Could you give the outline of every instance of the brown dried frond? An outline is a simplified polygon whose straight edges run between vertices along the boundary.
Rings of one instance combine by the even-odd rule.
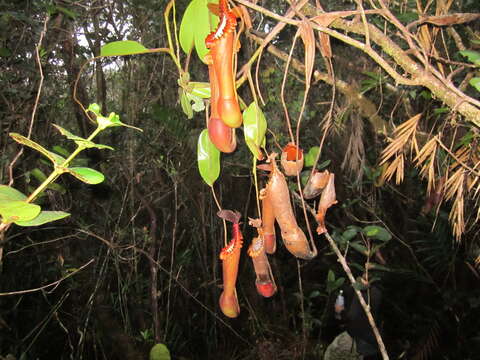
[[[436,136],[435,136],[427,142],[418,153],[414,160],[417,167],[421,167],[420,173],[422,177],[427,177],[428,182],[427,189],[427,193],[431,192],[435,184],[435,164],[437,145],[438,145]]]
[[[477,198],[477,200],[480,200],[479,196],[480,192],[480,183],[478,183],[475,190],[473,194],[473,198]],[[475,177],[475,182],[477,182],[478,178],[479,177]],[[479,205],[478,203],[477,205]]]
[[[404,155],[400,154],[387,165],[382,174],[382,179],[385,180],[390,181],[394,174],[396,174],[395,181],[396,179],[396,184],[400,184],[403,180],[404,174]]]
[[[462,163],[466,164],[471,156],[471,152],[469,148],[465,146],[461,146],[454,154],[456,159],[450,166],[450,171],[451,171],[462,165]]]
[[[359,115],[352,115],[351,118],[351,130],[348,144],[341,167],[343,171],[345,168],[352,174],[356,175],[356,180],[362,179],[363,174],[363,167],[365,160],[365,150],[363,140],[362,142],[364,130],[363,122]]]
[[[464,194],[465,172],[464,168],[460,168],[452,174],[447,180],[445,186],[446,191],[445,196],[446,199],[450,199],[454,198],[452,207],[449,215],[449,219],[453,227],[453,232],[455,236],[457,241],[459,241],[462,235],[465,230],[464,211]]]
[[[410,149],[415,151],[415,153],[418,153],[418,145],[416,139],[416,130],[421,116],[421,112],[403,123],[396,128],[394,132],[394,136],[389,145],[382,151],[380,165],[386,162],[392,157],[399,152],[404,150],[405,146],[410,142]]]

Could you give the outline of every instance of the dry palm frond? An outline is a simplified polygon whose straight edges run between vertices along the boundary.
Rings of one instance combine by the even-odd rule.
[[[403,123],[395,129],[393,138],[390,143],[382,152],[380,165],[381,165],[400,152],[404,151],[405,146],[410,142],[410,149],[415,151],[415,153],[418,153],[418,146],[416,140],[416,132],[417,126],[421,116],[421,112]]]
[[[385,180],[390,181],[394,174],[396,174],[395,181],[396,179],[396,184],[400,184],[403,180],[404,174],[404,156],[403,154],[399,154],[393,161],[389,162],[387,166],[384,168],[384,172],[382,174],[382,179],[387,179]]]
[[[470,157],[471,157],[471,153],[469,148],[465,146],[461,146],[457,151],[456,150],[452,157],[457,161],[454,161],[450,166],[450,170],[454,170],[455,169],[463,164],[467,163]]]
[[[464,213],[464,194],[465,172],[464,168],[460,168],[452,174],[447,180],[445,186],[446,191],[445,194],[445,198],[448,200],[453,199],[453,203],[452,208],[449,215],[449,219],[453,227],[453,232],[457,240],[458,241],[465,230]]]
[[[362,142],[364,130],[363,122],[359,115],[355,115],[351,117],[352,122],[351,125],[351,133],[348,144],[341,167],[343,171],[345,168],[352,174],[356,175],[357,180],[361,179],[363,175],[363,166],[365,162],[365,150],[363,140]]]
[[[435,183],[435,164],[437,145],[438,145],[436,136],[435,136],[427,142],[418,153],[414,160],[417,167],[421,167],[420,173],[422,177],[427,177],[428,182],[427,191],[430,195]]]

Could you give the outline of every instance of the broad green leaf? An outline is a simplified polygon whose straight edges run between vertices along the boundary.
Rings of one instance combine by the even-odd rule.
[[[45,156],[51,161],[55,164],[59,165],[63,163],[65,160],[64,158],[54,153],[49,151],[42,146],[35,142],[17,133],[10,133],[10,136],[17,142],[24,145],[36,150]]]
[[[331,270],[329,270],[327,276],[327,282],[334,282],[335,280],[335,273]]]
[[[347,241],[349,241],[353,239],[357,234],[360,230],[358,227],[354,226],[350,226],[342,233],[342,237]]]
[[[205,43],[205,39],[211,31],[210,26],[210,20],[211,16],[207,6],[208,1],[204,0],[192,0],[197,1],[195,21],[194,19],[194,26],[195,31],[194,38],[195,47],[197,54],[201,61],[205,62],[204,57],[209,51],[206,47]]]
[[[205,45],[205,39],[208,35],[218,23],[218,17],[210,13],[207,6],[208,0],[192,0],[185,11],[180,27],[180,32],[179,36],[182,49],[185,53],[190,53],[194,44],[198,56],[204,62],[204,57],[209,51]],[[210,22],[212,25],[212,30],[210,27]]]
[[[11,187],[6,185],[0,185],[0,204],[1,204],[6,201],[22,201],[27,199],[27,196],[22,193],[14,188]]]
[[[201,133],[198,140],[197,149],[197,158],[198,166],[200,174],[205,182],[210,186],[212,186],[219,176],[220,172],[220,152],[213,144],[209,139],[208,130],[204,129]]]
[[[463,50],[459,52],[459,53],[467,58],[469,61],[478,66],[480,66],[480,52],[475,51],[471,50]]]
[[[367,249],[364,245],[359,243],[360,242],[351,242],[350,245],[352,248],[364,255],[366,255],[368,254],[368,250]]]
[[[78,136],[73,134],[67,130],[55,124],[52,125],[57,128],[60,132],[63,135],[68,139],[74,141],[79,147],[88,148],[93,148],[104,149],[115,150],[111,147],[106,145],[101,144],[97,144],[87,139]]]
[[[210,98],[211,94],[210,83],[204,82],[190,82],[188,85],[192,87],[191,93],[194,95],[204,99]]]
[[[475,88],[476,90],[480,92],[480,77],[475,77],[471,79],[470,78],[469,84]]]
[[[193,118],[193,109],[191,104],[184,89],[180,88],[179,90],[180,102],[182,110],[189,120]]]
[[[42,225],[46,223],[52,222],[66,217],[71,215],[69,213],[61,211],[41,211],[38,216],[37,215],[34,219],[27,221],[14,221],[17,225],[25,227],[30,226],[37,226]]]
[[[304,166],[306,167],[310,167],[314,165],[316,157],[319,151],[319,147],[317,146],[313,146],[315,147],[311,147],[307,153],[307,154],[304,155]]]
[[[151,348],[149,356],[149,360],[169,360],[171,359],[169,350],[168,349],[166,345],[161,343],[157,343],[159,344],[156,344]]]
[[[122,41],[117,41],[108,43],[101,47],[100,56],[118,56],[138,54],[145,53],[149,52],[150,50],[146,48],[141,44],[135,41],[129,40]]]
[[[253,155],[259,160],[263,159],[262,153],[260,147],[264,145],[265,141],[265,135],[267,127],[267,122],[263,113],[257,103],[252,102],[243,113],[244,134],[246,143]]]
[[[343,277],[338,278],[335,282],[335,289],[337,289],[341,287],[344,283],[345,282],[345,278]]]
[[[192,19],[195,17],[193,5],[193,0],[187,7],[181,21],[179,33],[179,39],[180,45],[183,51],[187,54],[191,51],[194,45],[194,33],[195,31]]]
[[[28,203],[24,201],[13,200],[9,200],[0,202],[0,214],[3,223],[8,223],[16,221],[26,221],[30,220],[34,218],[39,214],[41,210],[40,206],[33,204]]]
[[[104,175],[96,170],[86,167],[70,167],[72,168],[67,168],[66,171],[78,179],[88,184],[98,184],[104,181]]]
[[[392,237],[390,233],[384,228],[379,226],[371,225],[363,228],[363,233],[368,237],[369,237],[380,240],[381,241],[389,241]]]

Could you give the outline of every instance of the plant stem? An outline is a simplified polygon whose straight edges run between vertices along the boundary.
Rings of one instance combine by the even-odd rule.
[[[55,167],[51,174],[32,192],[26,200],[27,203],[31,203],[41,193],[62,174],[66,172],[65,168],[69,165],[72,160],[82,151],[86,148],[84,145],[77,145],[77,147],[64,162],[60,165],[55,165]],[[103,130],[98,126],[86,140],[91,141],[97,134]]]

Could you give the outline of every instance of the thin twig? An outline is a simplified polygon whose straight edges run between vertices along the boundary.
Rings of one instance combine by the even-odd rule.
[[[43,290],[50,287],[59,285],[61,282],[70,277],[74,275],[95,261],[96,260],[92,259],[90,261],[83,265],[81,267],[62,278],[56,281],[46,285],[41,286],[41,287],[30,289],[11,292],[0,293],[0,296],[4,296],[17,295],[35,292],[38,291]]]
[[[40,50],[42,43],[47,31],[47,26],[50,18],[48,14],[44,21],[43,28],[40,34],[39,40],[37,44],[35,49],[36,61],[39,69],[40,79],[34,104],[32,112],[28,131],[27,138],[30,139],[37,110],[40,99],[41,92],[43,87],[44,76],[40,56]],[[23,153],[23,145],[9,165],[9,186],[13,185],[13,167]],[[1,261],[1,252],[0,254],[0,263]]]

